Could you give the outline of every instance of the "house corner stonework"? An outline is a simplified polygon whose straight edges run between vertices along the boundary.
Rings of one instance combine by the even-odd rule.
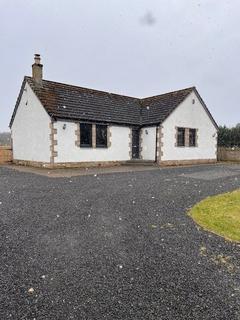
[[[143,159],[142,150],[143,152],[143,137],[144,129],[142,128],[140,129],[139,138],[139,158],[142,159]]]
[[[216,137],[215,150],[216,160],[218,156],[218,135],[216,132]]]
[[[49,126],[50,130],[50,136],[49,134],[50,142],[50,164],[53,165],[54,165],[54,158],[58,156],[58,152],[55,150],[55,146],[58,144],[56,134],[57,136],[57,130],[58,129],[54,128],[54,122],[50,122]]]
[[[157,126],[156,133],[156,144],[157,144],[156,149],[157,157],[156,155],[157,161],[157,163],[160,164],[163,154],[163,135],[164,137],[163,130],[163,126],[159,126],[158,128]]]
[[[130,128],[129,137],[129,158],[131,161],[132,157],[132,128]]]

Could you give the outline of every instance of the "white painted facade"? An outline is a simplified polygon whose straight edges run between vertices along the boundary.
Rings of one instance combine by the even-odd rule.
[[[142,159],[145,160],[150,160],[155,161],[156,149],[156,126],[152,127],[145,127],[141,129],[141,143],[140,148],[141,146],[141,152],[140,154]]]
[[[54,150],[57,151],[57,157],[55,157],[55,163],[74,162],[91,162],[98,161],[96,162],[113,161],[125,161],[130,159],[129,150],[130,152],[129,144],[130,140],[129,136],[130,132],[130,128],[122,126],[116,126],[112,125],[109,129],[111,134],[110,140],[111,146],[107,148],[82,148],[75,145],[76,138],[75,130],[77,130],[77,124],[73,122],[56,121],[53,127],[57,129],[57,134],[55,139],[57,139],[57,144]],[[66,124],[66,128],[62,129],[64,124]]]
[[[161,142],[161,161],[201,160],[216,159],[217,130],[197,96],[193,91],[165,120],[162,124],[161,129],[163,135]],[[19,160],[45,163],[49,163],[52,155],[50,148],[52,142],[50,138],[51,131],[50,127],[51,119],[30,86],[26,83],[11,129],[12,130],[13,150],[13,160]],[[74,122],[57,121],[52,124],[56,130],[54,137],[56,144],[54,147],[54,163],[58,164],[67,163],[124,161],[131,160],[131,128],[126,126],[109,125],[111,145],[107,148],[84,148],[78,147],[75,143],[77,139],[76,132],[78,125]],[[140,155],[141,159],[154,161],[156,156],[156,126],[146,127],[141,129],[140,144]],[[197,147],[176,147],[176,127],[192,128],[197,129]]]
[[[170,115],[162,124],[162,130],[163,136],[162,140],[163,146],[161,149],[163,153],[161,159],[162,161],[175,160],[186,160],[209,159],[216,159],[217,141],[217,130],[198,98],[196,94],[192,92]],[[175,127],[183,127],[197,129],[197,147],[175,147],[176,139],[176,131]],[[195,103],[192,103],[194,99]]]
[[[30,86],[26,83],[11,129],[12,134],[13,148],[13,159],[18,160],[48,162],[50,161],[50,141],[49,137],[50,131],[49,125],[50,123],[50,118],[35,94],[32,90]]]

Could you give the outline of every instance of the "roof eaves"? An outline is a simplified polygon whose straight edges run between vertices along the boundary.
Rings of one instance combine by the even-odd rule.
[[[116,125],[123,126],[139,126],[140,124],[135,122],[119,121],[111,120],[100,120],[84,118],[75,118],[64,116],[65,117],[57,116],[53,116],[54,120],[65,121],[83,122],[96,123],[114,124]]]

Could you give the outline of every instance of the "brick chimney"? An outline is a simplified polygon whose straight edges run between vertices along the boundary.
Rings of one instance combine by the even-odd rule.
[[[38,86],[42,86],[42,85],[43,71],[42,73],[43,65],[41,63],[41,59],[40,54],[35,54],[34,59],[34,64],[32,66],[32,77]]]

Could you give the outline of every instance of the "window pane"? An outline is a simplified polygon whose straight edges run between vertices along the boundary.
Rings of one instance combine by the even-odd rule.
[[[92,145],[92,126],[91,124],[81,123],[80,126],[80,146],[91,147]]]
[[[96,125],[96,147],[107,147],[107,126],[105,125]]]
[[[189,146],[196,146],[196,129],[190,129],[189,132]]]
[[[177,146],[185,146],[185,128],[178,128],[177,135]]]

